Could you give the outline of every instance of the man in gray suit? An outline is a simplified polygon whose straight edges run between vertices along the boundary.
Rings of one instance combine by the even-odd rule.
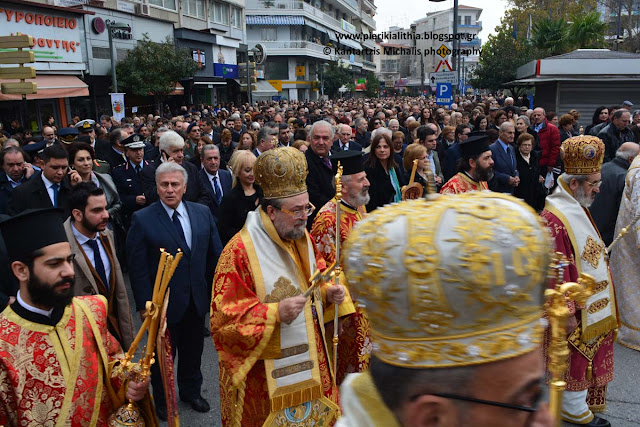
[[[71,215],[64,223],[64,227],[71,249],[71,253],[75,254],[74,262],[75,277],[74,296],[101,294],[108,300],[108,324],[110,332],[118,339],[125,351],[130,345],[133,340],[133,326],[125,284],[121,268],[116,256],[113,232],[106,228],[109,217],[104,191],[91,182],[83,182],[75,185],[70,195],[70,203]]]

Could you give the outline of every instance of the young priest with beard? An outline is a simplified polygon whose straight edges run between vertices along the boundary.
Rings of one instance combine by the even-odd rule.
[[[459,143],[461,155],[458,165],[459,172],[455,175],[444,185],[440,191],[443,194],[457,194],[472,191],[477,191],[488,190],[488,186],[487,182],[493,177],[493,167],[494,163],[486,134],[477,136],[471,137],[465,141]]]
[[[105,425],[108,418],[116,409],[116,394],[122,385],[120,378],[110,378],[110,365],[122,357],[121,347],[107,329],[107,302],[103,296],[73,297],[74,274],[73,257],[64,230],[60,211],[53,209],[27,211],[0,224],[0,230],[6,243],[13,273],[21,284],[14,303],[0,313],[0,425],[10,426],[25,425],[52,425],[66,421],[73,425]],[[137,402],[146,396],[149,380],[141,383],[129,382],[126,397]]]

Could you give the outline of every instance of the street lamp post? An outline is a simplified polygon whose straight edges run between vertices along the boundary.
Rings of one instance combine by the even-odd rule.
[[[325,62],[324,62],[320,65],[321,87],[321,96],[323,99],[324,95],[324,68],[329,64]]]
[[[111,60],[112,84],[113,93],[118,93],[117,81],[116,72],[116,64],[117,56],[115,46],[113,42],[113,30],[125,30],[129,29],[128,25],[114,22],[115,23],[107,23],[107,28],[109,45]]]
[[[246,61],[247,69],[247,90],[248,100],[249,106],[252,106],[252,94],[251,90],[250,69],[250,56],[259,51],[257,48],[248,49],[248,45],[247,47],[247,63]]]

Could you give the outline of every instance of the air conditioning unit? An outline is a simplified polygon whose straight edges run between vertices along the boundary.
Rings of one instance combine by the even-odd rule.
[[[136,9],[136,13],[139,15],[150,16],[150,8],[148,3],[140,3],[135,5]]]

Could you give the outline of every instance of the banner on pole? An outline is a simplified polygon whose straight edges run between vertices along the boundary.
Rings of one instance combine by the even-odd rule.
[[[118,121],[122,120],[125,116],[125,112],[124,93],[111,93],[111,98],[112,114]]]

